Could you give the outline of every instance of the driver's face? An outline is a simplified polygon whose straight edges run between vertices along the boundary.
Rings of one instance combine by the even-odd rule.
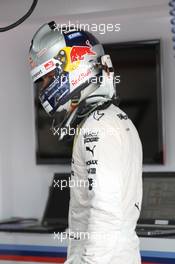
[[[39,94],[46,88],[47,88],[49,84],[51,81],[52,80],[53,80],[55,76],[55,72],[54,70],[48,73],[44,76],[39,79],[38,82]]]

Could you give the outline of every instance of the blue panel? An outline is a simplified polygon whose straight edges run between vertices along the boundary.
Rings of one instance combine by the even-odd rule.
[[[0,244],[0,250],[26,250],[39,251],[56,252],[62,252],[66,253],[67,251],[67,247],[63,247],[49,246],[45,246],[29,245],[22,245],[4,244]]]
[[[39,246],[21,245],[12,245],[0,244],[0,255],[11,255],[30,256],[39,256],[58,257],[66,257],[67,253],[67,248],[65,247],[57,247],[43,246]]]
[[[165,263],[167,264],[172,263],[170,264],[175,264],[175,252],[166,252],[150,251],[141,251],[142,261],[147,261],[160,263],[165,264]]]

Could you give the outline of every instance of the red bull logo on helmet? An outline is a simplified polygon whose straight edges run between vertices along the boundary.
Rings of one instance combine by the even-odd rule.
[[[89,41],[87,40],[86,42],[87,46],[73,46],[70,53],[71,63],[72,63],[79,60],[84,60],[84,56],[87,55],[96,55],[96,52],[92,50],[92,47]]]

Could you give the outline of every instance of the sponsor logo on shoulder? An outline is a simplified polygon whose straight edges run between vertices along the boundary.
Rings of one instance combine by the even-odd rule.
[[[93,118],[98,121],[104,116],[104,113],[100,113],[100,111],[98,110],[93,113]]]
[[[116,115],[122,120],[127,120],[128,118],[129,117],[125,114],[120,113]]]

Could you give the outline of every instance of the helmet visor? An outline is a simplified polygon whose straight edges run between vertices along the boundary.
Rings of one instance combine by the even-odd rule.
[[[69,74],[66,72],[60,70],[58,66],[56,68],[43,76],[34,82],[34,86],[36,94],[45,110],[48,114],[53,115],[57,110],[59,106],[64,104],[66,101],[66,97],[69,93],[70,91],[69,78]]]

